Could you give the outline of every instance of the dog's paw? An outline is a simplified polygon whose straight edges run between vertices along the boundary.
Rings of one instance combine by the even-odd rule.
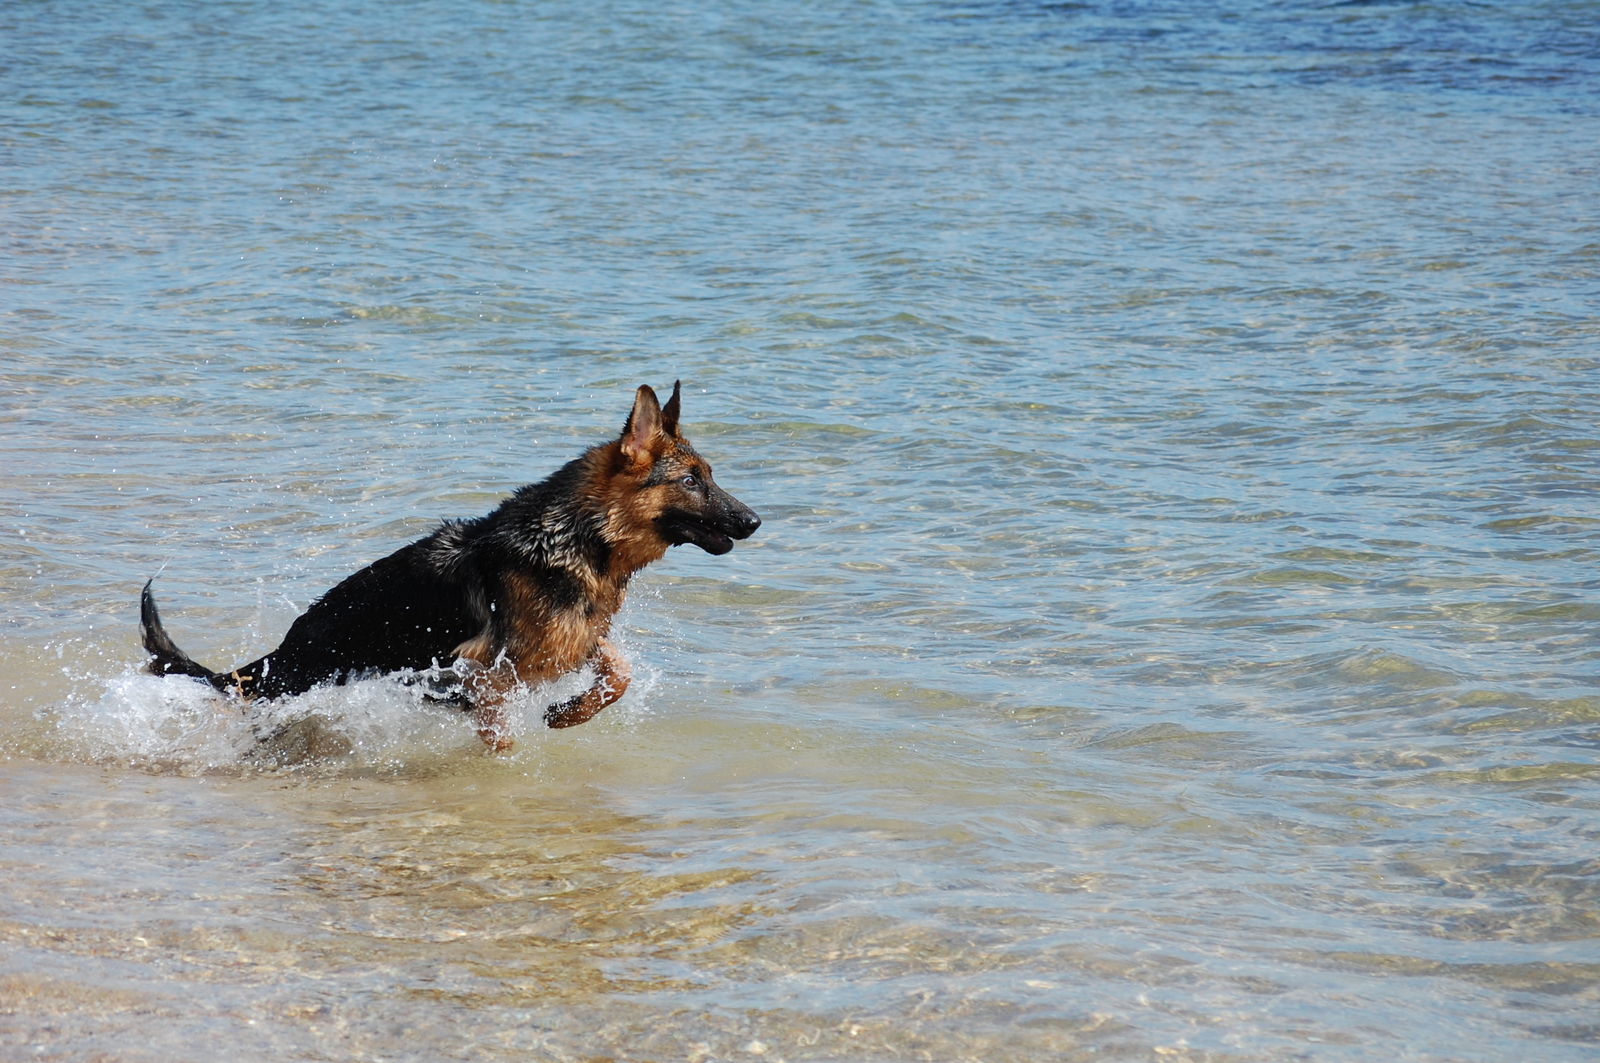
[[[476,732],[480,739],[491,752],[498,753],[510,750],[515,744],[514,739],[500,731],[488,729],[480,729]]]
[[[548,728],[559,729],[579,725],[591,718],[599,710],[592,710],[586,703],[589,697],[585,694],[580,694],[561,703],[549,706],[544,712],[544,720]]]

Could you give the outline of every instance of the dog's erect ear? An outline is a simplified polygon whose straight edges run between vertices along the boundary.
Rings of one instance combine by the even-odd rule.
[[[652,461],[651,446],[652,440],[663,432],[662,411],[655,392],[647,385],[642,385],[637,389],[635,403],[622,432],[621,445],[623,454],[633,462]]]
[[[662,428],[670,436],[679,437],[680,394],[680,387],[681,381],[675,381],[672,396],[662,409]]]

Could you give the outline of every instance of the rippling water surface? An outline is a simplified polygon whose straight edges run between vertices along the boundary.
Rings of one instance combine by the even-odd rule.
[[[1600,51],[1597,4],[804,3],[418,3],[12,4],[0,11],[0,756],[0,1054],[19,1059],[752,1060],[1583,1060],[1600,1040]],[[449,516],[473,516],[620,428],[633,386],[684,380],[688,433],[766,525],[726,558],[677,549],[641,578],[618,627],[641,680],[624,700],[581,729],[541,732],[530,700],[511,756],[486,756],[463,721],[380,679],[244,713],[186,683],[139,675],[135,596],[152,575],[178,643],[217,667],[259,655],[324,588]],[[292,770],[250,760],[255,731],[312,709],[335,721],[356,752]]]

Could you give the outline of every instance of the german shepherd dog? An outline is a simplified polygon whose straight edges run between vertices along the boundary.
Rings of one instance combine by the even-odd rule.
[[[718,556],[761,526],[759,516],[714,483],[710,467],[679,431],[680,394],[677,382],[664,408],[651,388],[642,385],[619,438],[592,448],[539,483],[522,487],[486,517],[444,523],[431,534],[373,563],[332,588],[295,620],[278,649],[227,672],[214,672],[191,659],[167,636],[147,582],[141,598],[141,635],[153,675],[191,675],[242,699],[271,699],[372,674],[451,667],[466,678],[454,700],[470,709],[479,737],[495,751],[511,747],[505,700],[519,684],[543,683],[592,663],[597,677],[588,691],[547,709],[543,719],[553,729],[583,724],[624,694],[631,677],[627,663],[606,636],[633,574],[664,555],[669,546],[691,543]]]

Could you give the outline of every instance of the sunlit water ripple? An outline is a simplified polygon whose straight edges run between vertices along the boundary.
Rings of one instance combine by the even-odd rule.
[[[1600,1042],[1600,597],[1599,53],[1596,4],[1062,4],[407,4],[13,5],[2,11],[0,467],[0,1047],[27,1059],[746,1059],[1581,1060]],[[255,657],[327,586],[449,516],[471,516],[620,428],[633,386],[681,379],[688,433],[765,526],[726,558],[677,550],[639,579],[618,631],[640,677],[628,697],[582,729],[540,731],[541,691],[519,707],[517,751],[486,757],[466,723],[385,679],[246,710],[138,672],[134,602],[151,575],[178,643],[214,666]],[[257,734],[311,710],[336,721],[354,753],[286,771],[250,759]]]

